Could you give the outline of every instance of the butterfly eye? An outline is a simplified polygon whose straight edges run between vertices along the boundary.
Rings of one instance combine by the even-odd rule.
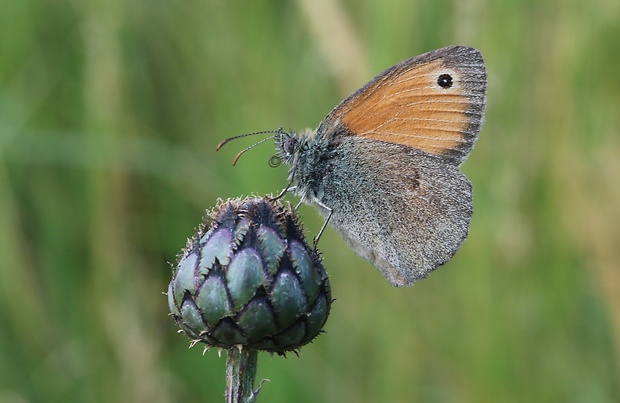
[[[452,87],[453,85],[453,77],[449,74],[442,74],[438,77],[437,82],[437,84],[442,88],[447,89]]]
[[[284,151],[289,155],[291,155],[295,153],[295,149],[297,144],[297,140],[293,137],[288,137],[284,143]]]

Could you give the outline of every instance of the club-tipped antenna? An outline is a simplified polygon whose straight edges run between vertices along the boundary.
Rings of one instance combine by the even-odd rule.
[[[263,134],[274,133],[278,133],[282,132],[282,128],[278,128],[280,129],[274,130],[259,131],[255,132],[238,135],[231,137],[227,138],[220,142],[216,148],[216,151],[219,151],[224,145],[233,140],[254,135]],[[273,138],[273,136],[271,136],[272,137],[270,137],[264,140],[270,139],[269,138]],[[259,143],[256,144],[260,144],[260,141]]]

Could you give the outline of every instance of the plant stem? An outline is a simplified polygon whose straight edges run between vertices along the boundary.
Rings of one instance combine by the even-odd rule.
[[[251,403],[255,402],[256,395],[253,386],[256,374],[257,366],[257,359],[258,351],[251,349],[233,347],[227,351],[226,366],[226,403]]]

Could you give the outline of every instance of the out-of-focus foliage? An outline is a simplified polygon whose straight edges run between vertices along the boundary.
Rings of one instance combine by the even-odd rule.
[[[335,299],[326,334],[288,359],[259,355],[258,378],[269,378],[258,399],[267,402],[612,402],[620,400],[620,64],[620,4],[617,0],[492,2],[488,1],[211,1],[4,1],[0,10],[0,402],[199,402],[224,400],[224,361],[213,352],[188,351],[186,337],[178,335],[162,294],[171,278],[169,265],[215,199],[280,191],[286,184],[286,169],[268,167],[273,148],[266,143],[245,154],[235,168],[229,165],[233,155],[253,140],[237,140],[216,154],[215,147],[223,137],[264,129],[313,127],[338,102],[383,69],[419,53],[452,44],[474,45],[484,53],[489,75],[487,122],[464,169],[475,186],[475,212],[469,238],[452,262],[412,288],[393,289],[375,269],[352,253],[334,231],[328,228],[320,243]],[[322,222],[314,210],[302,206],[307,230],[316,234]]]

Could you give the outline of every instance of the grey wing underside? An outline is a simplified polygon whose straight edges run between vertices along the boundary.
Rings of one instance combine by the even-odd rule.
[[[436,157],[415,149],[399,145],[351,137],[342,146],[349,157],[335,163],[332,175],[325,178],[322,202],[333,210],[330,222],[356,252],[382,271],[387,280],[394,286],[407,286],[427,276],[432,270],[445,263],[456,253],[467,235],[472,211],[472,199],[471,184],[456,166]]]

